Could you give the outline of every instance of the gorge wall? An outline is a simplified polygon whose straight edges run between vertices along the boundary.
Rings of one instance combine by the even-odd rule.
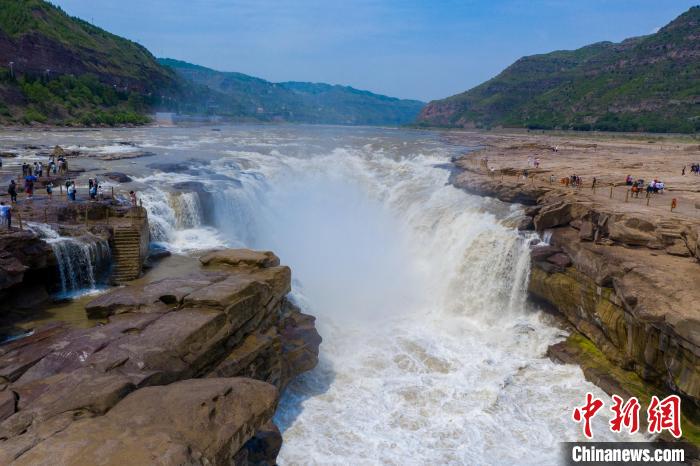
[[[273,464],[281,443],[281,435],[271,420],[281,391],[293,377],[316,366],[320,338],[314,327],[314,318],[304,314],[286,298],[291,286],[291,273],[273,253],[242,250],[222,250],[201,257],[201,270],[181,278],[168,278],[148,284],[127,286],[100,296],[85,307],[89,315],[107,320],[105,324],[88,329],[70,329],[60,325],[50,326],[0,348],[0,464],[93,464],[98,457],[101,464]]]
[[[549,245],[536,245],[531,252],[532,268],[528,287],[530,296],[556,309],[576,332],[569,340],[550,348],[550,356],[569,362],[580,362],[587,376],[608,391],[621,390],[643,397],[661,393],[678,393],[684,398],[684,432],[691,437],[697,429],[692,426],[700,401],[700,303],[696,297],[700,284],[697,261],[700,257],[698,246],[700,221],[685,216],[671,213],[661,214],[620,209],[600,202],[581,189],[565,189],[535,184],[504,169],[503,174],[475,167],[473,161],[464,158],[455,162],[459,170],[452,177],[452,184],[470,192],[526,205],[525,216],[518,223],[520,229],[532,229],[550,236]],[[595,368],[575,356],[586,357],[588,350],[604,354],[608,367]]]

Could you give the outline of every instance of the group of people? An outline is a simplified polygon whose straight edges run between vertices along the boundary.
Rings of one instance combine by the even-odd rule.
[[[691,173],[697,176],[700,175],[700,163],[692,163],[691,166]],[[686,170],[686,166],[684,165],[682,169],[682,174],[684,177]]]
[[[634,180],[631,175],[627,175],[625,182],[626,186],[630,186],[630,190],[632,194],[632,197],[639,197],[639,193],[646,191],[647,195],[663,193],[665,188],[665,183],[655,178],[647,184],[645,189],[645,179],[640,179]]]
[[[104,195],[102,186],[98,182],[97,178],[89,179],[89,196],[91,200],[104,200]]]
[[[567,187],[571,186],[576,188],[584,186],[583,185],[583,179],[579,176],[575,174],[570,175],[572,176],[561,178],[560,183]]]
[[[530,167],[539,168],[540,164],[540,160],[539,157],[535,157],[529,156],[528,159],[528,167]]]

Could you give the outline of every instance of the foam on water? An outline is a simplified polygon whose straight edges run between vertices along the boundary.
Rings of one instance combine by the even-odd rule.
[[[294,381],[282,398],[276,419],[285,436],[279,464],[557,464],[559,441],[582,440],[581,427],[571,422],[571,409],[582,402],[587,390],[607,400],[603,392],[584,380],[579,367],[555,364],[545,357],[547,347],[565,336],[526,302],[530,238],[505,225],[521,212],[497,201],[469,195],[446,184],[450,172],[438,167],[450,158],[443,146],[417,143],[414,132],[389,134],[339,137],[335,147],[321,149],[323,143],[311,140],[308,151],[257,152],[247,147],[233,147],[194,177],[210,187],[213,212],[212,226],[203,226],[203,215],[187,211],[202,208],[202,200],[175,196],[152,188],[143,198],[151,214],[153,237],[183,251],[184,244],[223,244],[273,250],[294,270],[294,299],[318,318],[317,326],[324,339],[319,367]],[[595,419],[596,440],[613,440],[602,414]],[[237,182],[211,181],[222,174]]]

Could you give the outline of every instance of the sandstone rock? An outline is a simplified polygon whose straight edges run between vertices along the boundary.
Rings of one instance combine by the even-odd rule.
[[[671,255],[683,257],[690,257],[691,253],[684,241],[678,241],[669,246],[665,248],[666,252]]]
[[[229,465],[233,457],[260,428],[270,429],[268,422],[274,413],[277,402],[277,390],[269,384],[249,379],[204,379],[188,380],[165,386],[143,388],[126,397],[104,416],[77,421],[22,454],[12,464],[21,465],[50,466],[70,465],[94,465],[97,458],[102,465],[142,464],[165,465],[198,464]],[[265,454],[265,448],[251,448],[262,458]],[[267,443],[274,449],[274,440]]]
[[[596,230],[594,224],[590,221],[582,221],[579,230],[579,237],[581,240],[592,241],[594,240]]]
[[[213,446],[220,438],[205,426],[202,436],[179,443],[188,434],[178,419],[169,419],[174,431],[165,431],[158,425],[160,437],[150,436],[150,427],[133,437],[114,430],[121,420],[113,425],[108,419],[130,392],[140,393],[148,386],[165,385],[190,378],[242,375],[262,379],[282,389],[294,376],[317,365],[319,340],[312,317],[303,314],[285,298],[292,282],[289,268],[276,265],[275,257],[263,254],[254,260],[238,260],[181,278],[170,278],[146,284],[128,286],[99,297],[87,306],[90,313],[109,317],[107,324],[87,329],[69,329],[59,326],[39,330],[34,335],[0,347],[0,370],[5,392],[17,394],[16,410],[11,410],[10,400],[0,401],[0,411],[8,416],[0,421],[0,464],[7,464],[16,459],[21,464],[50,462],[48,452],[63,434],[71,445],[55,464],[74,463],[80,454],[100,450],[108,465],[124,459],[118,449],[134,447],[139,455],[151,447],[161,455],[151,461],[189,461],[191,457],[209,464],[228,464],[232,461],[255,461],[259,464],[271,464],[279,446],[273,427],[263,425],[271,419],[273,407],[247,424],[214,449],[227,452],[222,456],[198,449],[205,436]],[[246,449],[240,448],[257,431],[260,437]],[[256,254],[236,253],[226,257],[256,258]],[[196,419],[200,412],[196,410],[181,419]],[[73,451],[74,442],[79,437],[85,440]],[[116,440],[106,446],[98,446],[107,438]]]
[[[637,246],[648,245],[657,241],[655,233],[656,228],[651,222],[635,217],[624,217],[620,219],[616,219],[608,222],[608,231],[610,239],[623,244]]]
[[[204,255],[200,258],[200,262],[205,266],[229,266],[236,267],[240,266],[263,267],[261,268],[280,266],[280,259],[273,253],[269,251],[253,251],[245,249],[223,249],[225,250],[214,251]]]
[[[19,287],[25,285],[29,286],[39,284],[45,287],[45,276],[56,262],[51,247],[32,232],[25,230],[16,230],[8,231],[3,228],[0,232],[0,309],[13,304],[8,297],[10,288],[15,288],[11,294],[17,296]],[[25,281],[26,275],[30,270],[34,272],[32,275],[34,282]],[[44,295],[44,299],[48,296]]]
[[[258,430],[254,436],[243,446],[247,453],[247,464],[250,466],[275,466],[277,457],[282,445],[282,437],[280,432],[276,425],[272,422],[268,422]]]
[[[567,202],[560,202],[562,203],[543,207],[538,215],[534,219],[534,223],[536,231],[541,231],[559,226],[568,224],[572,220],[571,211],[571,204]]]
[[[16,412],[17,399],[17,395],[13,390],[6,389],[0,392],[0,422],[12,415]]]
[[[569,267],[572,263],[570,257],[563,253],[557,253],[547,258],[547,261],[562,269]]]

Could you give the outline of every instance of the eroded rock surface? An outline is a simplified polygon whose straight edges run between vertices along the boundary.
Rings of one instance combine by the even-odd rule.
[[[534,230],[551,232],[550,245],[534,247],[531,256],[533,266],[529,283],[529,294],[550,304],[560,311],[575,328],[593,342],[609,359],[620,367],[634,372],[651,386],[678,393],[700,408],[700,301],[696,298],[700,285],[700,220],[669,212],[659,216],[635,209],[630,205],[607,204],[583,191],[540,186],[510,177],[504,177],[474,167],[474,161],[456,161],[460,171],[453,176],[455,186],[480,194],[536,206],[525,209],[525,214],[531,216]]]
[[[42,329],[30,337],[0,347],[0,433],[0,464],[88,464],[93,453],[113,465],[125,458],[120,451],[132,451],[141,459],[151,458],[148,452],[158,452],[158,459],[143,464],[246,464],[249,454],[261,465],[263,455],[278,451],[277,440],[269,425],[279,393],[294,376],[316,366],[320,339],[311,316],[305,315],[286,298],[291,282],[291,273],[273,254],[238,250],[215,252],[202,259],[202,270],[186,277],[165,279],[145,285],[128,286],[99,297],[86,306],[87,313],[109,320],[106,324],[87,329],[71,329],[60,325]],[[51,457],[56,445],[63,445],[61,457]],[[245,448],[241,447],[258,433],[257,439]],[[203,412],[206,402],[212,413]],[[254,383],[238,377],[258,379]]]

